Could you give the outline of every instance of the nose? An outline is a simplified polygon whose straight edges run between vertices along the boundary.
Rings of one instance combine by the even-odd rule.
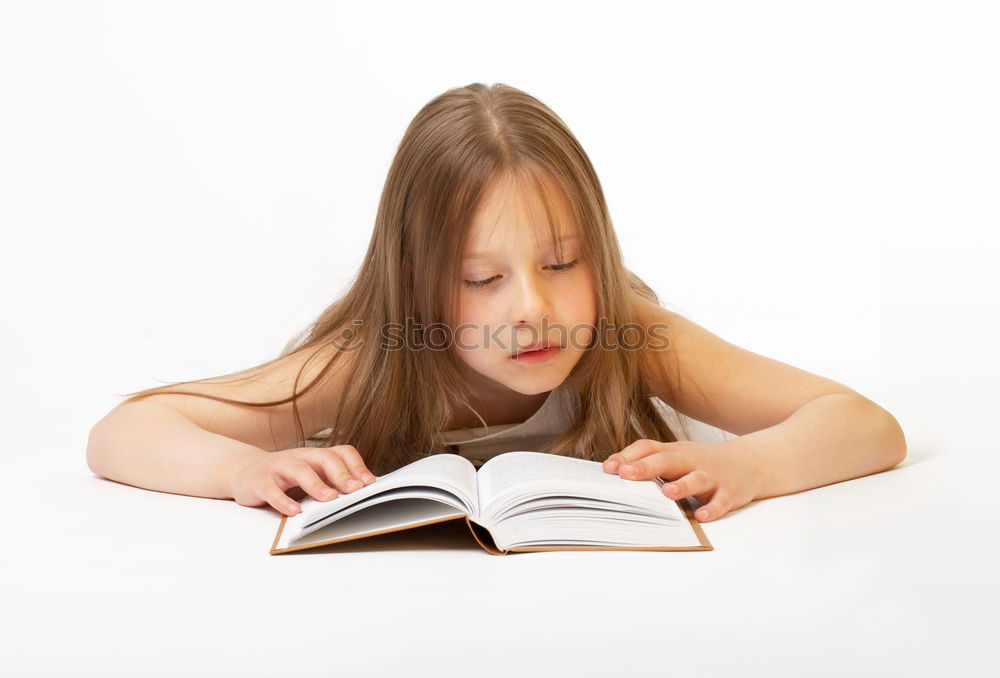
[[[515,297],[512,301],[512,318],[514,318],[514,332],[518,327],[529,326],[538,328],[544,319],[548,318],[551,311],[550,304],[544,284],[531,275],[523,275],[515,288]],[[543,337],[539,335],[524,342],[529,344]]]

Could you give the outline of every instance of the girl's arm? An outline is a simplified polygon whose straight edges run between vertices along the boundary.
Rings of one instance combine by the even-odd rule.
[[[145,398],[119,404],[93,427],[88,438],[87,463],[93,472],[108,479],[153,490],[215,498],[233,498],[243,505],[253,506],[270,503],[283,512],[291,499],[283,491],[298,485],[318,499],[329,498],[327,483],[345,492],[374,480],[356,449],[348,444],[325,448],[294,447],[299,439],[291,404],[266,407],[249,407],[186,394],[156,393]],[[233,383],[215,381],[181,384],[177,389],[251,402],[270,402],[287,398],[308,355],[304,353],[288,355],[251,379]],[[297,405],[306,439],[329,425],[325,417],[336,409],[353,355],[343,355],[327,378],[298,399]],[[317,359],[311,360],[300,378],[300,387],[310,383],[332,354],[332,347],[324,347]]]
[[[148,399],[120,404],[93,427],[88,438],[87,464],[94,473],[115,481],[144,488],[187,495],[216,498],[232,498],[230,477],[236,465],[254,456],[268,455],[266,450],[201,428],[186,416],[169,406]]]
[[[748,459],[753,468],[757,486],[755,499],[784,495],[888,470],[902,461],[906,454],[905,436],[897,420],[881,407],[860,395],[844,394],[828,394],[808,402],[779,424],[726,441]]]
[[[662,384],[654,363],[647,364],[647,390],[681,413],[739,436],[720,444],[639,440],[607,458],[604,470],[634,481],[658,477],[673,481],[661,487],[670,499],[692,496],[706,505],[695,514],[700,520],[713,520],[756,499],[792,493],[890,469],[906,456],[906,441],[899,423],[888,411],[844,385],[734,346],[681,316],[639,298],[640,319],[648,327],[654,322],[668,327],[669,349],[648,351],[650,360],[658,362],[670,384]]]

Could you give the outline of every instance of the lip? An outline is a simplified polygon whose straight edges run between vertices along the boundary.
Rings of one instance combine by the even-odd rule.
[[[561,346],[555,344],[545,348],[541,348],[534,350],[523,350],[511,358],[518,362],[532,364],[546,362],[558,354],[561,350]]]
[[[550,346],[552,342],[546,341],[538,341],[533,344],[521,347],[519,351],[510,357],[514,358],[524,353],[546,349]]]

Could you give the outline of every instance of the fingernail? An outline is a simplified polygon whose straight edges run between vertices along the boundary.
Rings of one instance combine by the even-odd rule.
[[[620,463],[619,459],[608,459],[605,463],[608,470],[612,472],[616,471]]]
[[[290,513],[295,514],[298,510],[298,505],[294,503],[290,503],[287,505],[287,509]]]
[[[637,471],[636,467],[629,465],[625,465],[620,468],[622,472],[630,475],[636,473]]]
[[[674,494],[678,492],[678,490],[677,486],[673,485],[667,485],[666,488],[670,494]]]
[[[709,514],[707,510],[702,509],[697,512],[698,518],[702,519],[703,520],[707,519]]]
[[[351,489],[355,489],[362,486],[362,483],[356,479],[352,479],[347,482],[347,487]]]
[[[327,488],[323,490],[322,495],[326,497],[333,497],[335,494],[335,490],[334,490],[330,488]]]
[[[374,482],[376,479],[373,475],[369,473],[365,473],[362,477],[366,483],[370,482]]]

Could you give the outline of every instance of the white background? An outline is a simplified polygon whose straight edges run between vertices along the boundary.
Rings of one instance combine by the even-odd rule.
[[[619,667],[696,675],[877,675],[888,668],[916,673],[984,667],[987,613],[996,603],[996,404],[1000,155],[997,14],[987,2],[425,3],[1,2],[0,16],[0,206],[7,487],[6,568],[0,659],[18,675],[197,675],[329,669],[325,672],[444,672],[597,673]],[[267,556],[278,515],[228,502],[150,492],[94,478],[84,463],[87,432],[125,393],[161,383],[219,375],[268,360],[348,286],[365,252],[386,171],[407,124],[423,104],[448,88],[478,82],[511,84],[539,98],[563,118],[587,150],[602,182],[626,261],[669,305],[737,345],[843,382],[889,409],[906,430],[910,456],[892,472],[755,504],[705,528],[717,550],[691,554],[541,554],[492,559],[473,550]]]

